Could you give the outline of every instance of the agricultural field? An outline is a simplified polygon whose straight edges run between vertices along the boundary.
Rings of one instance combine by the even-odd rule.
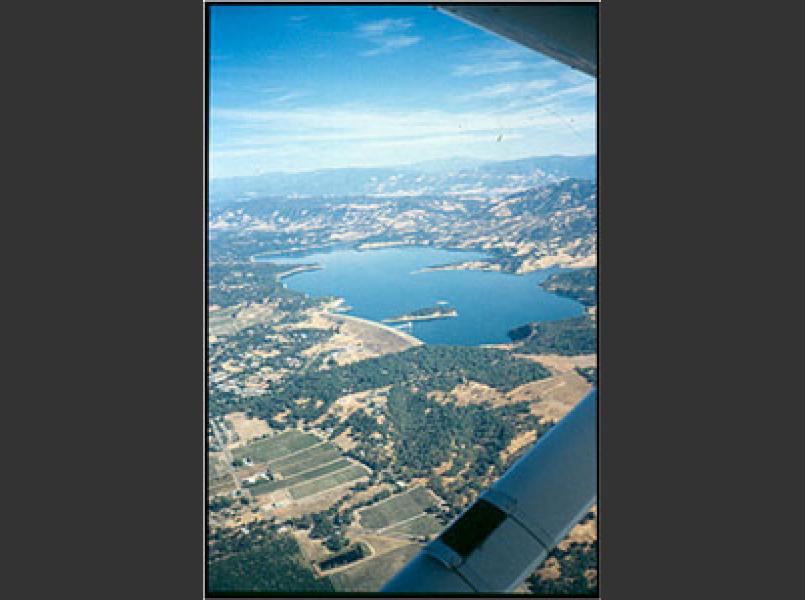
[[[243,459],[247,458],[256,463],[264,463],[287,456],[287,455],[309,447],[321,441],[317,436],[295,430],[280,433],[274,436],[251,443],[244,447],[232,450],[233,456],[237,459]]]
[[[412,518],[421,513],[426,508],[435,505],[434,496],[425,487],[418,487],[409,491],[399,494],[370,507],[360,510],[360,523],[362,528],[379,530],[404,520]]]
[[[342,458],[337,460],[286,479],[267,481],[261,481],[253,485],[248,485],[249,491],[255,495],[260,495],[275,491],[279,489],[286,488],[344,469],[352,465],[351,461],[345,458]]]
[[[322,464],[332,461],[342,456],[342,451],[332,444],[328,442],[323,444],[310,447],[287,457],[272,461],[268,465],[269,470],[273,473],[279,473],[285,478],[298,474]]]
[[[354,464],[349,467],[336,472],[328,476],[294,486],[289,489],[291,496],[296,500],[301,499],[358,479],[371,474],[368,469],[358,464]]]
[[[237,459],[249,459],[255,466],[240,470],[242,478],[247,471],[251,476],[264,469],[274,478],[270,480],[258,480],[253,483],[245,482],[244,485],[255,497],[286,489],[290,497],[297,500],[366,476],[370,473],[365,467],[344,456],[342,451],[331,442],[323,442],[318,436],[296,430],[289,430],[276,435],[253,442],[244,447],[233,450],[233,456]]]
[[[403,535],[426,536],[439,534],[445,528],[440,522],[432,516],[427,514],[423,514],[410,520],[395,526],[385,531],[390,535]]]

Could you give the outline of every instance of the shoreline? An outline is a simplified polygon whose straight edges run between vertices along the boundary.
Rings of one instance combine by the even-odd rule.
[[[469,261],[424,267],[411,272],[415,274],[449,271],[464,271],[493,272],[521,276],[542,271],[569,270],[597,267],[597,261],[593,261],[590,257],[568,260],[557,259],[553,256],[546,256],[526,265],[522,265],[515,270],[504,269],[501,263],[494,260],[486,261]]]
[[[277,259],[291,260],[297,258],[301,259],[311,254],[336,252],[343,250],[352,250],[360,252],[389,249],[427,249],[442,250],[456,254],[469,253],[482,254],[484,258],[428,266],[415,270],[412,274],[446,271],[463,271],[496,272],[517,275],[523,275],[545,270],[558,269],[577,269],[597,267],[597,253],[582,257],[577,257],[560,253],[528,258],[515,270],[506,269],[500,261],[507,257],[496,256],[485,249],[447,246],[418,243],[407,240],[394,240],[383,242],[336,243],[329,245],[294,248],[290,250],[275,250],[251,255],[247,262],[270,262]],[[293,275],[302,270],[282,274],[280,278]],[[319,265],[319,269],[325,268]]]
[[[379,328],[393,334],[402,339],[414,345],[424,345],[425,343],[419,339],[398,329],[385,325],[382,323],[375,321],[341,313],[332,313],[325,310],[324,315],[328,318],[335,320],[338,318],[355,321]]]

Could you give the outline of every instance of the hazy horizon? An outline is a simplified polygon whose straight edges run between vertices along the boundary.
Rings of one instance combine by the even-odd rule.
[[[517,161],[533,159],[535,160],[553,158],[583,158],[596,156],[595,152],[577,154],[555,154],[533,155],[502,159],[483,159],[474,157],[456,156],[448,156],[441,158],[404,163],[396,163],[372,165],[350,165],[334,167],[326,167],[298,170],[283,170],[265,171],[255,174],[251,174],[210,177],[210,181],[238,178],[256,177],[275,174],[286,175],[299,175],[338,170],[387,169],[397,168],[406,169],[443,162],[445,163],[463,161],[469,164],[476,164]]]

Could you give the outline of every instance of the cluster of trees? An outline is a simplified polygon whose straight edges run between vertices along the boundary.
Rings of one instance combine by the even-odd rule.
[[[348,546],[350,542],[343,534],[344,527],[352,522],[353,516],[353,509],[349,508],[340,513],[341,507],[346,498],[342,498],[341,500],[326,510],[317,513],[307,514],[287,520],[284,524],[300,529],[310,530],[308,536],[312,539],[321,539],[329,550],[336,552]]]
[[[422,345],[400,352],[319,371],[310,370],[290,376],[256,400],[255,411],[259,416],[268,419],[287,409],[293,418],[314,419],[322,414],[330,404],[343,395],[391,385],[410,383],[429,390],[451,391],[457,384],[473,380],[505,392],[525,383],[547,377],[551,374],[545,367],[532,361],[514,358],[507,352],[499,349],[463,346],[440,346]],[[300,398],[308,398],[314,401],[298,405],[295,401]],[[317,407],[316,400],[322,400],[323,404]]]
[[[442,404],[428,398],[424,391],[412,391],[409,387],[395,386],[388,392],[387,413],[392,426],[391,433],[394,444],[396,462],[409,470],[413,476],[428,476],[431,470],[453,457],[454,465],[471,464],[472,471],[479,475],[486,474],[490,466],[502,467],[498,453],[508,445],[515,433],[515,429],[510,420],[501,417],[500,412],[481,405],[460,406],[450,403]]]
[[[317,539],[326,538],[332,535],[337,531],[331,520],[326,512],[322,513],[315,513],[311,515],[312,525],[309,535],[310,539]]]
[[[312,571],[305,564],[299,548],[294,538],[289,535],[279,535],[271,531],[263,530],[252,535],[246,534],[233,537],[241,543],[234,545],[230,539],[225,557],[219,558],[221,547],[211,549],[208,567],[208,588],[211,593],[254,593],[301,592],[324,593],[333,592],[333,587],[328,578],[316,579]],[[226,542],[218,542],[219,547]]]
[[[224,509],[230,507],[234,503],[233,499],[227,496],[217,496],[208,503],[209,510],[212,512],[217,512]]]
[[[546,290],[561,296],[569,297],[587,306],[593,306],[597,304],[597,267],[591,267],[564,271],[550,276],[540,284]]]
[[[458,406],[452,402],[441,403],[427,397],[428,386],[395,385],[389,391],[385,411],[386,418],[381,424],[360,409],[352,413],[343,425],[351,427],[353,439],[358,443],[347,454],[374,469],[377,479],[391,483],[416,477],[430,477],[433,469],[449,459],[452,464],[443,475],[450,477],[461,474],[460,483],[446,495],[456,500],[466,491],[465,486],[479,485],[493,474],[502,472],[506,465],[499,455],[517,433],[527,429],[544,429],[537,417],[530,413],[529,404],[525,402],[494,408],[486,404],[480,405]],[[387,448],[387,441],[391,441],[391,453]]]
[[[380,423],[363,409],[357,409],[341,424],[345,428],[351,428],[351,436],[356,442],[356,446],[346,453],[350,456],[364,463],[371,468],[373,472],[379,472],[391,466],[390,456],[383,446],[388,437],[389,429],[387,422]],[[379,433],[380,440],[376,439]]]
[[[369,554],[364,544],[359,543],[344,552],[320,562],[318,567],[322,570],[328,570],[354,562],[361,559]]]
[[[590,314],[566,319],[526,324],[509,331],[508,335],[513,342],[522,342],[516,351],[535,354],[546,353],[554,353],[564,355],[574,355],[595,353],[597,348],[597,331],[596,322]]]
[[[208,395],[209,416],[221,416],[238,409],[242,402],[240,396],[230,391],[225,391],[210,387]]]
[[[575,370],[589,382],[594,385],[597,385],[597,367],[577,367]]]
[[[535,573],[528,579],[528,586],[531,592],[542,596],[589,597],[598,597],[598,580],[597,576],[598,562],[598,544],[595,540],[592,544],[571,543],[565,552],[555,548],[549,555],[558,559],[561,570],[561,576],[555,579],[544,579]],[[593,571],[594,575],[588,578],[587,571]]]
[[[442,474],[447,477],[460,476],[447,485],[441,477],[433,475],[429,478],[429,486],[446,501],[449,507],[442,515],[435,511],[439,520],[445,523],[451,518],[457,515],[488,486],[491,481],[501,476],[506,469],[530,449],[530,445],[525,446],[504,460],[500,459],[498,448],[502,449],[501,445],[492,445],[497,451],[493,453],[480,451],[474,447],[463,447],[453,454],[451,467]],[[495,409],[500,418],[513,425],[516,433],[528,430],[535,430],[539,439],[553,426],[553,422],[542,422],[535,415],[531,414],[527,403],[519,403]]]
[[[377,503],[390,497],[392,494],[391,490],[385,489],[373,495],[371,498],[362,501],[353,503],[352,510],[356,511],[361,508]],[[368,487],[364,482],[356,486],[356,491],[362,491],[358,488],[366,489]]]

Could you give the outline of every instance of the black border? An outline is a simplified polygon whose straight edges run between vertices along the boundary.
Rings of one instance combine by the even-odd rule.
[[[394,597],[438,597],[459,598],[468,596],[461,594],[438,593],[416,594],[389,594],[350,592],[335,592],[327,594],[293,593],[242,593],[209,592],[208,585],[207,540],[209,536],[207,457],[209,449],[205,426],[208,422],[209,360],[207,345],[209,290],[208,286],[209,226],[209,137],[210,8],[217,6],[329,6],[429,6],[490,4],[485,2],[234,2],[204,1],[204,197],[204,231],[205,235],[204,250],[205,276],[204,280],[205,358],[204,376],[205,380],[204,424],[203,428],[205,449],[204,464],[204,484],[205,494],[203,500],[205,520],[204,569],[204,584],[205,598],[260,598],[291,597],[298,598],[321,597],[366,597],[371,598]],[[601,371],[600,286],[600,181],[601,177],[600,160],[600,128],[601,2],[496,2],[491,4],[502,6],[551,5],[593,5],[598,7],[597,22],[598,45],[596,87],[596,226],[597,230],[596,259],[597,286],[596,293],[597,383],[596,387],[598,412],[597,427],[597,496],[596,539],[598,543],[597,562],[599,599],[602,597],[601,542],[600,530],[601,524],[601,424],[600,397]],[[545,596],[537,594],[497,594],[486,593],[474,595],[469,598],[497,597],[574,598],[569,596]]]

